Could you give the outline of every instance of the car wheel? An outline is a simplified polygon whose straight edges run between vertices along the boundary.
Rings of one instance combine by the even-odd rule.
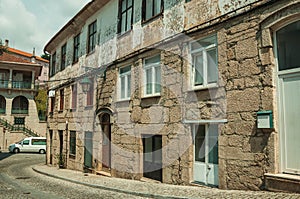
[[[44,149],[40,149],[42,150],[39,150],[40,155],[41,154],[45,154],[45,150]]]
[[[19,148],[14,148],[13,152],[15,153],[19,153],[20,152]]]

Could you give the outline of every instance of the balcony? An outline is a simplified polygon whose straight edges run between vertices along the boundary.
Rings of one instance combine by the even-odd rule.
[[[8,88],[8,85],[9,81],[7,80],[0,80],[0,88]]]
[[[5,114],[6,111],[5,108],[0,108],[0,114]]]
[[[11,112],[13,114],[28,114],[28,109],[15,109],[13,108]]]
[[[23,89],[31,89],[31,84],[32,86],[31,82],[21,81],[13,81],[12,84],[12,88]]]

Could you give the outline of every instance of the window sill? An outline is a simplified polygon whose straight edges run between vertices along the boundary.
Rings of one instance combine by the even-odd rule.
[[[69,154],[69,158],[71,159],[75,159],[76,157],[77,156],[73,154]]]
[[[130,98],[125,98],[127,99],[119,99],[115,102],[118,103],[129,102],[130,100]]]
[[[87,56],[89,56],[95,53],[95,49],[93,50],[92,51],[87,53]]]
[[[63,113],[63,110],[59,110],[58,112],[59,114]]]
[[[119,39],[123,37],[125,37],[131,33],[132,31],[132,29],[130,29],[122,33],[118,33],[117,38]]]
[[[70,112],[76,112],[76,108],[72,108],[71,107]]]
[[[188,92],[198,91],[211,89],[215,89],[219,87],[220,86],[216,83],[215,83],[213,84],[212,84],[204,86],[198,86],[190,87],[188,90]]]
[[[161,93],[157,94],[150,95],[142,96],[142,99],[155,98],[161,97]]]
[[[86,105],[84,109],[87,110],[92,110],[93,109],[93,105]]]
[[[147,24],[152,22],[159,18],[162,19],[163,17],[163,12],[162,12],[158,14],[154,16],[153,16],[150,18],[146,20],[144,20],[142,21],[142,25],[147,25]]]

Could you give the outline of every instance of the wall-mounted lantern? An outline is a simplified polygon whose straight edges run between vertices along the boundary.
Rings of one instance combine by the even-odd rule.
[[[268,129],[273,128],[273,114],[271,110],[266,110],[264,111],[258,111],[257,114],[257,128],[262,129]]]
[[[88,77],[84,77],[80,82],[80,83],[82,87],[83,92],[86,93],[90,90],[90,87],[92,83],[90,79]]]

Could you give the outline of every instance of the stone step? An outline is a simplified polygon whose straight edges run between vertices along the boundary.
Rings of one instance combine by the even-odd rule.
[[[300,193],[300,175],[282,174],[271,174],[267,173],[266,175],[265,173],[265,181],[266,189],[270,191],[291,192],[292,193]]]

